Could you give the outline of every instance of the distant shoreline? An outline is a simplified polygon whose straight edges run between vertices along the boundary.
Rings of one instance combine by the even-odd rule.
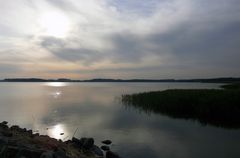
[[[151,83],[164,82],[184,82],[203,83],[227,83],[240,82],[240,78],[237,78],[227,77],[225,78],[218,78],[200,79],[98,79],[80,80],[75,80],[62,78],[60,79],[50,79],[32,78],[9,78],[1,80],[0,81],[1,82],[144,82]]]

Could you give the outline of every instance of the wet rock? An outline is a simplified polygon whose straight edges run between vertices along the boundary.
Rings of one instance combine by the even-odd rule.
[[[61,150],[62,149],[57,149],[54,153],[54,155],[53,153],[54,158],[69,158],[68,155],[67,157],[65,151]]]
[[[25,128],[24,127],[22,131],[24,132],[27,132],[27,129]]]
[[[39,133],[35,133],[29,136],[32,138],[39,137],[41,135]]]
[[[61,150],[62,149],[58,149],[55,151],[47,151],[41,154],[40,158],[69,158],[68,155],[67,157],[65,151]]]
[[[7,121],[3,121],[1,124],[7,125],[9,123]]]
[[[84,142],[88,139],[86,138],[81,138],[80,140],[80,144],[82,144],[83,146]]]
[[[95,155],[95,156],[99,157],[103,157],[104,155],[103,151],[98,147],[99,146],[94,145],[93,146],[91,149],[91,150]]]
[[[8,129],[8,126],[6,124],[0,123],[0,128],[4,129]]]
[[[77,147],[86,149],[87,150],[92,148],[94,144],[94,139],[92,138],[81,138],[80,140],[74,137],[73,136],[72,141]]]
[[[41,158],[54,158],[54,152],[52,151],[45,151],[47,152],[42,153],[40,157]]]
[[[110,140],[105,140],[101,142],[104,144],[109,145],[113,142]]]
[[[94,143],[94,139],[92,138],[85,138],[81,139],[80,142],[82,140],[83,144],[82,146],[83,148],[88,150],[89,149],[93,147]]]
[[[106,158],[120,158],[117,154],[111,151],[107,151],[106,154]]]
[[[6,122],[2,122],[0,125],[0,158],[2,153],[9,155],[5,158],[11,158],[9,157],[16,158],[71,158],[67,156],[68,154],[74,157],[80,157],[85,158],[90,157],[103,158],[104,154],[103,150],[94,144],[94,138],[83,138],[79,139],[75,138],[66,142],[63,142],[59,140],[52,138],[48,136],[41,135],[25,128],[21,128],[15,125],[9,128],[8,127]],[[106,146],[106,151],[108,147],[110,147]]]
[[[20,128],[19,126],[15,125],[14,125],[9,128],[12,130],[18,131]]]
[[[4,137],[1,137],[0,135],[0,146],[3,146],[7,144],[8,143],[8,139]]]
[[[14,134],[10,131],[5,130],[7,131],[2,131],[2,135],[8,137],[12,137],[13,135]]]
[[[27,130],[27,133],[30,135],[34,134],[33,133],[33,131],[31,130]]]
[[[110,150],[109,146],[101,146],[101,149],[105,151],[109,151]]]
[[[36,136],[40,136],[40,134],[38,133],[36,133],[32,135]]]
[[[73,136],[72,141],[73,143],[80,148],[81,148],[83,143],[78,139],[74,137]]]
[[[67,144],[71,144],[73,142],[70,140],[68,140],[63,143]]]
[[[43,152],[39,150],[37,150],[25,148],[14,146],[8,146],[7,149],[9,151],[6,151],[12,155],[8,157],[22,158],[21,157],[31,158],[35,158],[40,157],[41,153]]]

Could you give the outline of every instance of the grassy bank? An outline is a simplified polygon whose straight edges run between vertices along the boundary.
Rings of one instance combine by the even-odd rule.
[[[122,102],[126,105],[135,107],[139,109],[147,112],[151,112],[163,114],[175,118],[180,118],[196,120],[204,124],[208,124],[220,127],[229,128],[240,128],[240,84],[223,85],[222,88],[224,89],[177,89],[161,91],[153,92],[148,92],[122,96]]]

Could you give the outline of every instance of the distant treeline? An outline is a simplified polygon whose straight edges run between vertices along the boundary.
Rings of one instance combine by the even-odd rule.
[[[153,79],[98,79],[80,80],[74,80],[62,78],[58,79],[50,79],[32,78],[9,78],[2,80],[0,80],[0,82],[194,82],[213,83],[227,83],[240,82],[240,78],[233,78],[229,77],[227,78],[220,78],[202,79],[157,79],[159,80]]]

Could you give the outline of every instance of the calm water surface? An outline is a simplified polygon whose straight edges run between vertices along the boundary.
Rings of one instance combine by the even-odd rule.
[[[75,135],[77,137],[93,137],[97,145],[101,145],[100,141],[106,139],[110,139],[114,142],[111,147],[112,150],[119,153],[124,158],[221,158],[240,158],[240,130],[231,130],[208,126],[204,126],[196,122],[189,120],[174,119],[157,114],[146,113],[137,109],[127,107],[121,104],[119,99],[122,94],[129,94],[138,92],[176,88],[217,88],[220,84],[182,83],[0,83],[0,121],[6,120],[11,124],[17,124],[23,127],[31,128],[36,131],[38,131],[42,134],[47,134],[58,139],[66,140],[72,137],[75,130],[78,129]],[[64,132],[63,137],[59,134]]]

